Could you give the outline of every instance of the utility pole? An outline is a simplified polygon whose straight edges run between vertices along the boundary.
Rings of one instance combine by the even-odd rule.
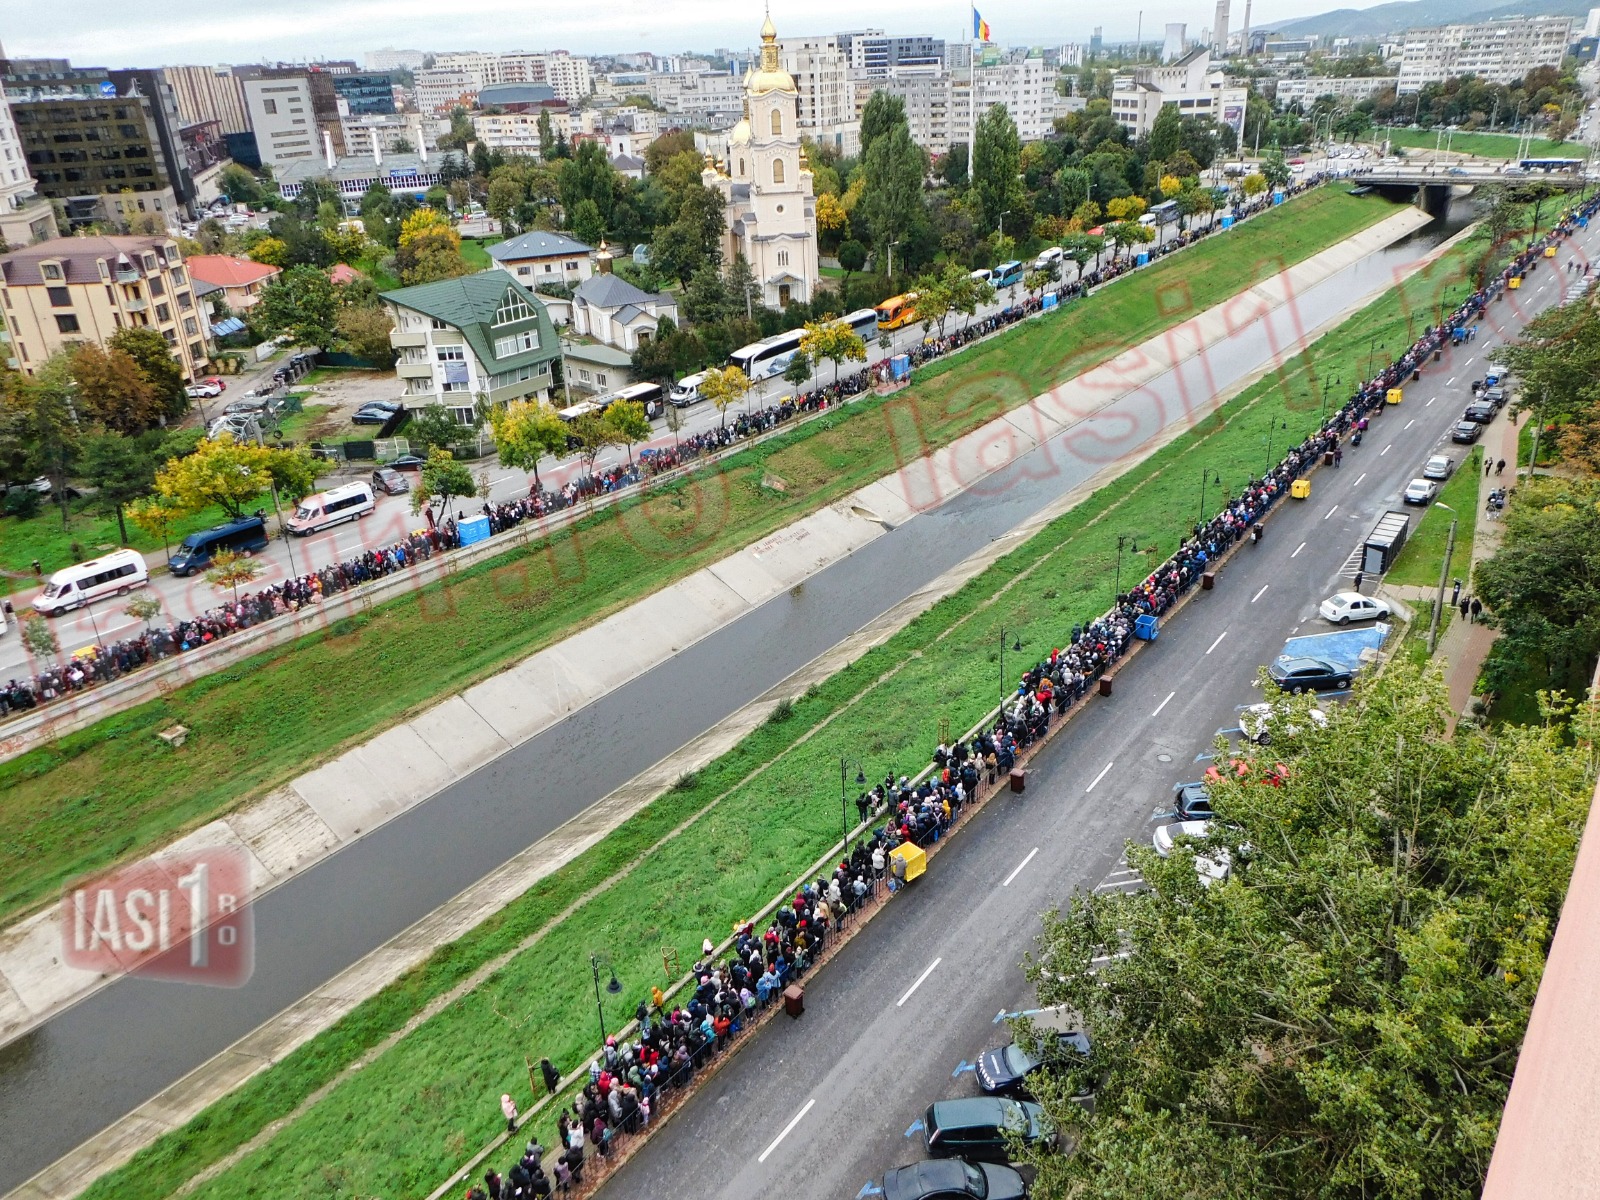
[[[1447,549],[1443,560],[1436,599],[1430,623],[1428,646],[1429,655],[1433,655],[1437,642],[1437,635],[1444,599],[1444,592],[1449,573],[1457,527],[1457,521],[1454,508],[1441,502],[1436,502],[1435,506],[1452,512],[1452,519],[1447,542]]]

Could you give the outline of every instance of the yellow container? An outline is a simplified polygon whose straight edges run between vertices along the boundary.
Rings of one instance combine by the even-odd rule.
[[[1292,480],[1290,493],[1292,498],[1304,500],[1311,495],[1311,482],[1307,479]]]
[[[1516,290],[1520,289],[1522,281],[1521,276],[1514,276],[1509,279],[1508,284],[1509,290]]]
[[[1392,405],[1396,405],[1402,402],[1403,396],[1403,389],[1398,387],[1387,389],[1386,396],[1386,403]]]
[[[892,877],[903,882],[908,882],[921,876],[926,870],[926,854],[922,849],[909,843],[905,843],[890,851],[890,865]]]
[[[1552,259],[1556,257],[1557,249],[1556,245],[1551,245],[1544,248],[1543,255],[1546,259]]]

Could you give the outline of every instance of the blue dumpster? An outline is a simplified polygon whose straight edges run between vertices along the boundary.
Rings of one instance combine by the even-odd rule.
[[[1156,640],[1158,636],[1158,618],[1152,614],[1144,614],[1136,618],[1134,629],[1135,637],[1141,640],[1150,641]]]

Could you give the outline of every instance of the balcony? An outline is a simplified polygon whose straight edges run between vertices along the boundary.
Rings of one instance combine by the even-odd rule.
[[[142,277],[137,270],[131,267],[118,267],[114,272],[115,281],[122,284],[135,284],[141,282]]]
[[[391,346],[396,349],[417,348],[427,347],[427,331],[404,331],[396,329],[390,332]]]
[[[400,362],[396,365],[397,376],[402,379],[433,379],[433,365],[427,361],[414,363]]]
[[[149,304],[144,298],[124,298],[122,301],[122,306],[124,310],[130,313],[140,313],[149,310]]]

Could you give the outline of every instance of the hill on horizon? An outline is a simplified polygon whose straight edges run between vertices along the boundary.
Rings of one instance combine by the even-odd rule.
[[[1516,15],[1547,15],[1584,17],[1596,0],[1524,0],[1520,3],[1497,2],[1485,4],[1483,0],[1395,0],[1362,10],[1345,8],[1260,27],[1291,37],[1318,35],[1374,39],[1413,28],[1423,28]]]

